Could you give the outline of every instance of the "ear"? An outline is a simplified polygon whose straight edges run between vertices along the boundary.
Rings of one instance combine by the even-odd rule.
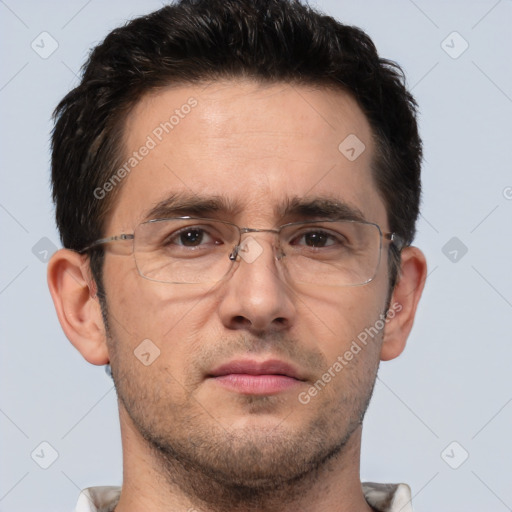
[[[91,276],[87,258],[71,250],[61,249],[55,253],[49,261],[47,274],[48,284],[60,323],[66,336],[87,361],[96,365],[103,365],[108,363],[109,359],[106,341],[106,335],[99,302],[96,296],[96,286]]]
[[[401,253],[401,261],[399,279],[394,288],[391,299],[384,334],[380,357],[382,361],[390,360],[399,356],[405,348],[406,342],[412,328],[417,306],[421,296],[425,283],[427,272],[427,266],[424,254],[417,247],[405,247]]]

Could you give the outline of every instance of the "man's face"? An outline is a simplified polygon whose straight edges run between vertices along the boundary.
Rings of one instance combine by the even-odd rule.
[[[165,458],[174,458],[219,480],[250,486],[271,485],[303,475],[342,449],[349,437],[359,426],[372,391],[379,360],[381,334],[372,337],[338,372],[332,369],[362,331],[375,325],[385,308],[388,291],[387,254],[384,250],[376,278],[366,285],[347,287],[300,285],[284,280],[273,246],[277,238],[271,233],[252,233],[263,252],[253,261],[238,260],[227,277],[215,285],[167,284],[141,278],[130,254],[130,242],[119,242],[107,248],[104,266],[104,282],[108,307],[110,360],[124,420]],[[362,212],[366,220],[378,224],[388,232],[386,209],[371,177],[371,165],[374,149],[369,124],[354,100],[342,92],[280,84],[264,87],[251,81],[215,83],[207,87],[191,86],[163,90],[145,97],[132,112],[126,123],[125,150],[126,160],[151,138],[156,143],[125,178],[104,234],[131,233],[155,205],[176,194],[198,200],[225,197],[233,211],[206,212],[201,215],[255,228],[274,228],[285,223],[312,219],[284,212],[283,205],[295,199],[334,199]],[[216,377],[218,367],[235,361],[255,367],[270,360],[283,362],[294,368],[295,377]],[[337,148],[352,133],[367,146],[357,159],[350,159]],[[133,353],[144,339],[152,361],[155,344],[161,355],[147,366]],[[332,377],[313,397],[307,392],[330,368]],[[178,110],[179,121],[167,133],[157,128]],[[168,210],[165,216],[195,214],[196,210]],[[191,108],[182,108],[192,96],[198,103]]]

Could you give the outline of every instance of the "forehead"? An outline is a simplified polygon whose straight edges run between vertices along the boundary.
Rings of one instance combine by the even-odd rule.
[[[327,198],[340,201],[362,212],[366,219],[383,225],[387,222],[384,205],[375,187],[371,173],[374,148],[371,129],[365,116],[353,98],[343,91],[286,84],[261,85],[251,81],[238,80],[168,88],[146,95],[135,106],[127,118],[124,133],[124,174],[117,186],[121,186],[107,226],[107,230],[132,229],[145,218],[149,211],[168,197],[183,195],[201,200],[220,196],[231,205],[230,220],[258,225],[274,221],[277,213],[283,210],[282,205],[301,198]]]

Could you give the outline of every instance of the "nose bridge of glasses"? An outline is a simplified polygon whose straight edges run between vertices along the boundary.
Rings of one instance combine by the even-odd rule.
[[[275,229],[265,229],[244,227],[239,229],[240,236],[239,243],[234,248],[229,257],[233,262],[239,256],[247,262],[253,262],[264,250],[263,246],[251,235],[255,233],[270,233],[274,235],[279,235],[281,230]],[[281,258],[283,254],[280,248],[279,242],[275,243],[275,236],[270,240],[268,240],[272,247],[277,259]],[[245,233],[249,235],[249,237],[244,237]]]
[[[280,233],[280,229],[267,228],[269,229],[257,228],[251,228],[245,227],[240,229],[240,245],[244,245],[244,239],[243,234],[249,234],[249,237],[253,238],[251,234],[262,233],[270,233],[274,236],[268,237],[263,237],[269,239],[272,243],[274,248],[276,248],[280,245],[275,243],[276,235],[279,237]],[[247,240],[247,237],[244,238]]]
[[[247,233],[248,233],[269,232],[277,234],[279,234],[280,231],[278,229],[266,228],[268,229],[258,228],[241,227],[240,229],[239,227],[240,233],[241,235]]]

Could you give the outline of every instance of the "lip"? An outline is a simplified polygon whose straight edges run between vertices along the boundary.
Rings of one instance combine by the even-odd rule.
[[[303,382],[299,372],[291,365],[283,361],[273,359],[260,362],[253,360],[235,360],[215,368],[208,376],[221,386],[236,392],[244,394],[262,395],[275,394],[286,390],[296,386]]]

